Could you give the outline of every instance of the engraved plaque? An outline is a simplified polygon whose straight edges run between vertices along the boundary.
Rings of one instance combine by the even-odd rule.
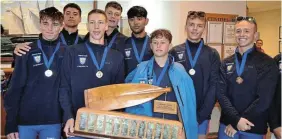
[[[157,123],[156,126],[155,134],[154,139],[160,139],[161,137],[162,127],[163,125],[159,123]]]
[[[113,134],[115,135],[119,135],[120,128],[121,124],[120,123],[120,119],[118,118],[114,118],[114,130]]]
[[[139,138],[143,138],[144,137],[145,127],[146,126],[144,121],[141,121],[139,125],[138,132],[138,136]]]
[[[106,121],[105,134],[110,135],[114,134],[113,133],[112,129],[113,131],[113,117],[111,116],[106,116]]]
[[[130,127],[130,131],[129,135],[132,137],[135,137],[137,132],[137,121],[135,120],[131,120]]]
[[[168,125],[166,125],[164,126],[163,139],[169,139],[170,131],[170,126]]]
[[[98,133],[102,133],[103,132],[104,120],[105,116],[103,115],[98,115],[97,118],[96,127],[95,132]]]
[[[153,135],[154,123],[149,122],[147,125],[146,136],[147,139],[152,139]]]
[[[127,136],[128,130],[129,120],[127,119],[123,119],[122,122],[122,131],[121,129],[122,136]]]
[[[88,121],[88,132],[93,132],[95,127],[95,121],[97,116],[94,114],[89,114]]]
[[[80,116],[80,120],[79,129],[81,130],[85,130],[86,129],[87,117],[87,113],[81,113]]]
[[[173,139],[177,139],[178,133],[178,131],[179,127],[175,126],[173,126],[172,131],[171,138]]]

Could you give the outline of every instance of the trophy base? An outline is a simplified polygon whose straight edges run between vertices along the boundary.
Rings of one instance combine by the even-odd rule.
[[[128,139],[133,139],[135,138],[123,137],[115,137],[108,135],[103,134],[93,133],[78,131],[75,130],[73,133],[69,133],[69,135],[74,136],[82,137],[86,138],[97,139],[121,139],[119,138]]]

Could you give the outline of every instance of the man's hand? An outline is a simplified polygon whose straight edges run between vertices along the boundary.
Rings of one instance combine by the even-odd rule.
[[[70,133],[73,133],[74,131],[74,119],[72,118],[68,120],[65,125],[64,130],[65,133],[67,137],[72,137],[68,134]]]
[[[11,133],[7,135],[7,139],[19,139],[19,135],[18,132],[14,132],[12,133]]]
[[[25,42],[27,43],[23,43],[17,44],[15,50],[14,48],[14,53],[19,56],[22,56],[22,54],[26,54],[26,51],[27,53],[30,49],[30,46],[27,46],[32,42]]]
[[[274,129],[273,132],[275,136],[277,139],[281,139],[281,127],[278,127]]]
[[[227,136],[234,138],[234,135],[238,132],[229,124],[230,125],[226,126],[225,131],[224,131]]]
[[[243,131],[250,130],[253,125],[254,127],[254,124],[249,121],[248,120],[244,118],[240,118],[240,119],[237,125],[237,129],[241,131]]]

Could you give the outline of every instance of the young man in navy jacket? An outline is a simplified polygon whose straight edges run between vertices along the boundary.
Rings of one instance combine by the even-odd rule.
[[[125,41],[128,37],[123,34],[122,33],[118,31],[118,25],[120,21],[123,8],[122,7],[119,2],[113,1],[111,1],[107,3],[105,7],[105,12],[107,16],[108,24],[108,29],[105,33],[104,37],[108,44],[112,41],[113,41],[113,46],[112,44],[111,48],[118,50],[123,47]],[[89,40],[89,33],[87,33],[84,39],[86,41],[88,38]]]
[[[220,69],[220,75],[218,97],[222,110],[220,120],[219,135],[219,139],[226,139],[232,137],[236,139],[243,139],[247,138],[256,139],[263,139],[265,134],[267,133],[267,125],[269,113],[269,109],[274,96],[278,75],[278,69],[275,62],[272,58],[256,49],[254,43],[257,36],[257,25],[255,19],[252,17],[237,17],[235,27],[235,35],[238,45],[234,54],[222,61]]]
[[[145,31],[145,26],[148,24],[149,20],[147,17],[147,11],[144,7],[138,6],[134,6],[129,9],[127,13],[129,25],[132,32],[132,36],[127,39],[126,39],[124,47],[120,47],[119,51],[123,53],[125,62],[125,75],[129,74],[129,73],[137,67],[137,65],[143,61],[149,60],[153,55],[152,51],[149,44],[149,37]]]
[[[208,46],[204,45],[204,41],[201,37],[205,29],[206,21],[205,17],[205,13],[200,11],[190,11],[187,16],[185,29],[187,33],[187,39],[184,43],[174,47],[170,52],[174,57],[176,62],[181,63],[185,68],[187,72],[191,77],[193,81],[195,87],[197,107],[197,119],[199,126],[198,134],[200,139],[206,138],[208,131],[208,126],[212,111],[214,107],[216,100],[216,87],[218,79],[219,74],[219,70],[220,60],[218,52],[214,49]]]
[[[88,20],[87,27],[90,33],[89,38],[85,43],[80,44],[72,46],[68,48],[63,63],[61,82],[60,93],[69,93],[71,98],[72,106],[72,113],[71,117],[66,124],[64,131],[68,134],[69,132],[73,132],[74,124],[74,119],[76,115],[78,108],[85,107],[84,96],[84,90],[91,88],[107,85],[120,83],[124,83],[124,62],[122,54],[119,52],[110,48],[111,43],[107,45],[105,44],[104,35],[105,32],[108,28],[108,24],[106,15],[104,11],[98,9],[94,9],[88,13]]]
[[[7,114],[6,119],[6,130],[7,138],[12,139],[20,138],[23,139],[36,139],[37,135],[41,139],[51,138],[60,139],[62,116],[64,121],[66,121],[71,112],[68,94],[66,93],[59,93],[60,74],[61,74],[60,69],[66,46],[59,41],[59,34],[63,27],[63,14],[54,7],[50,7],[40,11],[40,27],[41,33],[37,41],[29,45],[31,49],[27,54],[20,57],[16,57],[16,64],[8,91],[4,99],[4,103]],[[63,113],[61,113],[61,108],[63,109]]]

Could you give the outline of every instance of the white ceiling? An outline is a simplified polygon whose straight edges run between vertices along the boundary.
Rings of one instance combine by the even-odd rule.
[[[261,12],[266,11],[278,9],[281,9],[281,1],[247,1],[247,5],[249,9],[249,13]]]

